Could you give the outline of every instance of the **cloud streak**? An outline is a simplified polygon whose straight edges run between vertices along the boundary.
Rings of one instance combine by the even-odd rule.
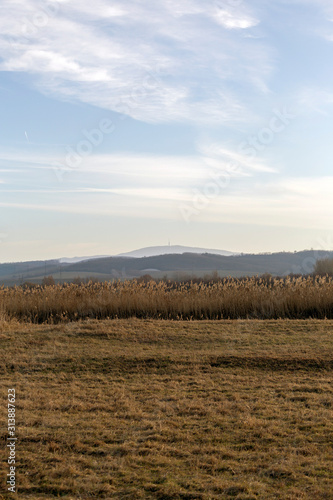
[[[206,182],[213,182],[209,172],[225,172],[224,162],[207,165],[207,159],[217,159],[214,147],[214,154],[198,157],[143,155],[101,155],[86,159],[79,171],[73,171],[66,180],[65,186],[57,184],[52,165],[53,157],[31,156],[24,172],[21,155],[16,164],[14,154],[3,155],[6,159],[0,161],[5,165],[10,157],[13,170],[3,167],[2,177],[7,189],[0,189],[1,207],[9,209],[33,210],[83,215],[87,214],[104,216],[177,221],[181,220],[180,205],[190,203]],[[241,169],[230,173],[232,179],[196,216],[194,221],[205,223],[236,223],[275,226],[314,228],[330,230],[333,213],[331,198],[333,186],[333,176],[311,177],[275,176],[266,164],[266,179],[261,167],[260,171],[246,164],[246,158],[237,156]],[[20,170],[20,182],[17,181],[16,167]],[[225,149],[222,154],[231,158],[229,150]],[[20,197],[13,200],[13,193],[20,193]]]
[[[244,34],[256,29],[260,22],[243,2],[236,7],[226,4],[223,8],[211,0],[204,4],[198,0],[178,2],[166,0],[157,3],[150,0],[142,4],[131,0],[116,1],[111,5],[105,0],[100,0],[90,5],[82,0],[51,2],[47,5],[54,5],[54,12],[45,16],[45,9],[36,0],[15,1],[4,0],[0,25],[0,70],[30,74],[36,87],[45,93],[64,99],[77,100],[110,110],[122,112],[135,119],[151,123],[168,122],[181,122],[218,124],[244,121],[253,113],[247,103],[233,90],[230,83],[241,84],[260,94],[267,86],[267,81],[272,70],[269,50],[261,40],[245,38]]]
[[[277,185],[251,183],[246,188],[223,192],[207,207],[198,214],[192,222],[211,223],[219,223],[252,224],[275,227],[293,227],[331,231],[332,210],[331,197],[333,177],[315,181],[309,178],[299,179],[285,178]],[[102,188],[70,189],[66,192],[41,192],[37,203],[35,199],[35,193],[23,193],[22,201],[1,200],[0,207],[9,209],[17,209],[70,214],[127,217],[144,220],[169,220],[174,222],[181,220],[179,209],[180,202],[190,202],[192,194],[189,190],[173,187],[160,188],[139,186],[130,188]]]

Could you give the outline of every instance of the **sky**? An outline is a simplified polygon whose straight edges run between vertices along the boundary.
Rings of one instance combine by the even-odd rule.
[[[0,22],[0,98],[1,102],[0,149],[0,262],[94,255],[111,255],[147,246],[176,244],[254,253],[311,249],[333,249],[333,176],[332,172],[333,102],[333,5],[331,0],[190,0],[93,0],[3,0]]]

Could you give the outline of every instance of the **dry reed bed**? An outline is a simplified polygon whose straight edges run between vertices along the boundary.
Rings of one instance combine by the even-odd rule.
[[[264,319],[293,318],[297,319],[312,318],[333,318],[333,278],[319,277],[309,277],[260,279],[256,278],[238,279],[224,279],[215,283],[185,283],[157,282],[139,283],[135,280],[122,282],[89,283],[84,285],[68,284],[29,288],[18,287],[8,288],[0,287],[0,312],[3,318],[16,319],[35,323],[69,321],[91,318],[99,319],[136,317],[141,318],[185,319],[232,319],[251,318]]]

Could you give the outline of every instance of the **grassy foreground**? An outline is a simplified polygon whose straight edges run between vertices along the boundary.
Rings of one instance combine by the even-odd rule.
[[[254,499],[333,499],[333,417],[332,413],[333,321],[326,320],[218,321],[177,322],[130,319],[78,322],[61,325],[27,325],[16,323],[3,324],[0,329],[2,397],[1,406],[1,482],[0,499],[15,498],[6,492],[5,477],[8,471],[6,442],[7,436],[6,425],[7,387],[15,387],[17,395],[17,499],[49,499],[61,497],[65,499],[115,498],[120,499]]]

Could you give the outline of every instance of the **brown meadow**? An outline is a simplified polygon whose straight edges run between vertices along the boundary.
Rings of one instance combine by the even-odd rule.
[[[8,471],[6,443],[6,423],[7,387],[16,387],[17,449],[17,497],[25,500],[63,498],[67,500],[109,499],[208,500],[333,499],[332,337],[333,321],[305,320],[179,321],[120,319],[79,321],[55,325],[36,325],[2,321],[0,328],[1,361],[0,366],[2,385],[0,412],[2,432],[0,498],[9,499],[14,497],[6,491],[5,478]]]

